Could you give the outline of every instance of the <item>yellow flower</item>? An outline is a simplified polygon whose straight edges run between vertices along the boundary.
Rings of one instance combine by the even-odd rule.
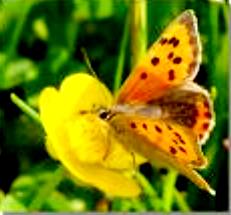
[[[105,121],[101,120],[94,111],[101,107],[108,108],[113,104],[113,97],[107,88],[99,81],[95,78],[85,73],[79,73],[68,76],[62,83],[59,90],[52,87],[48,87],[43,90],[39,98],[40,117],[47,135],[46,147],[50,155],[61,162],[74,178],[80,179],[82,181],[103,191],[108,195],[112,196],[131,197],[139,195],[140,191],[140,187],[135,180],[131,178],[131,172],[134,168],[134,159],[131,155],[116,138],[116,134]],[[142,163],[144,159],[136,155],[136,164]]]

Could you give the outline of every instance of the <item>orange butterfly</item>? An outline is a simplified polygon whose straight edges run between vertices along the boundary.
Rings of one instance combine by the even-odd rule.
[[[201,44],[197,27],[197,21],[193,11],[188,10],[184,12],[169,25],[158,40],[152,45],[147,54],[135,67],[121,89],[112,108],[108,109],[101,109],[99,112],[99,117],[110,125],[126,148],[147,158],[151,162],[159,162],[163,164],[174,168],[187,177],[199,187],[215,195],[215,192],[207,183],[194,169],[206,167],[207,161],[201,150],[201,145],[207,140],[208,136],[214,125],[214,115],[212,102],[207,91],[192,81],[198,72],[201,59]]]
[[[199,187],[215,195],[215,191],[210,186],[194,169],[206,167],[207,161],[201,150],[201,145],[207,140],[208,136],[214,125],[214,118],[213,105],[208,92],[193,81],[198,71],[201,60],[201,45],[197,28],[197,22],[196,18],[191,10],[187,10],[172,22],[157,41],[149,50],[147,54],[135,67],[133,71],[122,87],[114,102],[112,96],[106,87],[95,78],[85,73],[72,74],[63,81],[59,90],[52,87],[45,88],[40,96],[40,116],[47,135],[46,147],[50,155],[61,162],[69,171],[72,176],[98,188],[109,194],[116,196],[132,197],[139,195],[140,189],[136,181],[126,176],[124,171],[133,169],[133,162],[137,166],[147,160],[154,164],[158,164],[174,168],[187,177]]]

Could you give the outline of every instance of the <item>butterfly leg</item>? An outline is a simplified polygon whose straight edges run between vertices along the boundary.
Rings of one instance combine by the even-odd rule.
[[[107,144],[104,156],[103,155],[103,160],[104,162],[107,158],[110,152],[111,144],[110,134],[108,134],[106,138],[106,142]]]
[[[137,164],[135,155],[133,151],[131,151],[132,161],[132,166],[134,175],[136,175],[136,174],[138,171],[138,165]]]

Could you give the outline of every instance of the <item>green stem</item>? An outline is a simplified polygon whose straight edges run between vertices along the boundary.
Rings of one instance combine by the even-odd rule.
[[[166,175],[165,182],[163,186],[163,201],[164,203],[163,208],[165,212],[167,212],[171,211],[173,201],[175,186],[176,181],[177,177],[178,174],[176,170],[174,170],[170,169],[168,175]]]
[[[131,6],[130,4],[131,14],[131,19],[130,17],[131,23],[131,65],[132,67],[145,55],[147,47],[147,38],[148,34],[147,29],[147,1],[145,0],[141,0],[143,1],[132,1]],[[147,196],[147,202],[151,205],[152,209],[157,210],[161,210],[162,206],[162,201],[158,198],[158,194],[152,186],[142,174],[138,173],[136,175],[137,179],[143,188],[144,192]]]
[[[64,171],[63,167],[58,167],[58,168],[54,173],[39,189],[29,206],[29,211],[38,211],[42,206],[46,200],[47,198],[55,189],[60,183],[64,176]]]
[[[126,46],[128,42],[129,28],[129,16],[128,16],[125,24],[124,27],[123,37],[121,42],[120,47],[119,56],[117,66],[115,77],[113,89],[113,92],[116,93],[120,87],[122,80],[123,71],[124,67],[125,58],[126,50]]]
[[[38,113],[29,106],[15,94],[13,93],[11,93],[10,97],[13,103],[19,107],[17,108],[19,108],[25,113],[29,116],[35,121],[40,124],[41,124],[41,121]]]
[[[131,21],[131,58],[132,66],[146,53],[147,41],[147,23],[146,19],[147,15],[146,10],[147,1],[145,0],[141,0],[143,1],[132,1],[131,6],[131,18],[127,17],[126,23],[124,27],[124,31],[123,38],[120,45],[120,52],[117,67],[114,84],[113,89],[114,93],[118,90],[121,84],[126,50],[126,46],[128,42],[129,28],[128,26],[130,21]]]
[[[156,191],[152,186],[142,174],[138,172],[136,172],[136,178],[143,189],[143,191],[147,196],[147,202],[149,203],[153,210],[158,211],[160,211],[162,208],[162,203]]]
[[[141,201],[140,200],[136,198],[137,199],[132,199],[130,200],[132,208],[134,208],[136,212],[143,212],[147,210],[146,207],[145,202]]]
[[[174,188],[174,193],[175,201],[179,208],[182,212],[187,212],[191,210],[189,206],[185,200],[185,199],[180,192],[175,189]]]
[[[145,0],[141,0],[143,1],[133,1],[133,3],[131,3],[131,49],[131,65],[134,66],[146,52],[147,46],[147,34],[148,36],[147,27],[147,1]]]
[[[152,186],[142,174],[138,172],[136,172],[136,177],[139,182],[144,189],[145,193],[149,196],[156,197],[158,196],[156,192]]]
[[[34,3],[34,0],[29,0],[31,1],[24,1],[26,2],[20,1],[15,1],[15,5],[16,3],[20,4],[18,5],[21,9],[22,13],[18,20],[17,21],[15,28],[15,30],[12,35],[11,41],[9,46],[8,49],[7,53],[8,59],[12,59],[15,54],[15,52],[18,42],[20,38],[20,35],[23,29],[24,24],[26,20],[28,14],[31,8]]]

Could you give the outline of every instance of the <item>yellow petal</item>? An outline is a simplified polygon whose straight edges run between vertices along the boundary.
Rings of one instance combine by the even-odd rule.
[[[123,172],[119,171],[111,170],[102,166],[98,164],[91,164],[80,162],[73,154],[70,150],[66,148],[60,153],[61,161],[64,165],[70,172],[73,176],[92,186],[96,187],[107,194],[111,196],[130,197],[134,197],[139,195],[141,191],[139,186],[136,181],[128,177],[123,175]]]
[[[48,153],[53,159],[58,160],[59,159],[54,147],[52,142],[47,136],[47,140],[45,142],[45,146]]]
[[[95,163],[90,164],[87,162],[81,162],[78,158],[76,152],[73,148],[73,143],[69,142],[69,138],[66,131],[65,126],[63,126],[57,134],[52,140],[52,150],[54,150],[56,155],[58,155],[59,160],[67,169],[73,176],[83,181],[83,182],[95,187],[106,193],[107,195],[111,196],[130,197],[134,197],[140,194],[140,188],[136,181],[128,177],[123,175],[123,171],[118,171],[106,168],[101,164],[93,164]],[[82,139],[80,137],[80,142],[83,144],[93,144],[90,142],[81,142]],[[92,157],[92,152],[88,150],[88,158]]]
[[[111,106],[113,98],[109,90],[98,80],[92,76],[88,74],[84,73],[78,73],[69,76],[65,78],[61,85],[60,90],[63,105],[62,106],[62,114],[66,114],[70,116],[77,114],[82,110],[88,111],[92,111],[94,109],[102,107],[107,108]]]
[[[73,120],[66,123],[66,129],[69,139],[70,147],[72,148],[74,156],[76,156],[80,161],[88,163],[99,163],[103,162],[103,159],[107,151],[108,143],[106,139],[108,135],[107,134],[108,129],[107,128],[107,124],[99,119],[98,117],[90,115],[91,116],[87,115],[83,116],[76,116]]]
[[[58,126],[64,121],[64,117],[63,117],[61,104],[59,92],[54,88],[52,87],[47,87],[42,91],[40,95],[39,100],[40,117],[46,132],[49,133],[53,133],[57,126]]]
[[[58,92],[55,88],[49,87],[42,91],[39,101],[40,114],[43,125],[47,134],[47,139],[46,146],[49,153],[53,158],[57,159],[69,170],[70,174],[84,182],[97,188],[112,196],[120,196],[127,197],[136,196],[140,193],[140,189],[136,181],[124,175],[124,169],[132,171],[134,167],[134,158],[131,154],[117,139],[115,131],[112,131],[108,123],[98,117],[96,112],[92,111],[102,107],[106,108],[111,106],[112,102],[112,96],[105,86],[96,79],[89,75],[80,73],[67,77],[63,82]],[[87,111],[87,114],[80,114],[82,110]]]
[[[70,146],[78,159],[82,162],[91,163],[100,163],[105,167],[116,169],[134,169],[138,165],[146,161],[145,159],[133,154],[125,148],[121,142],[117,139],[115,131],[112,130],[107,122],[99,119],[100,118],[93,114],[87,114],[84,116],[79,116],[74,119],[67,124],[66,130],[67,130],[70,143]]]

